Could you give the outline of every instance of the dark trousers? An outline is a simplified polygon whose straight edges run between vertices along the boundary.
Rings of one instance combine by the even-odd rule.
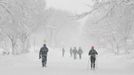
[[[96,58],[91,56],[90,60],[91,62],[91,69],[95,69],[95,62]]]
[[[42,67],[46,67],[47,61],[47,56],[43,56],[42,59]]]

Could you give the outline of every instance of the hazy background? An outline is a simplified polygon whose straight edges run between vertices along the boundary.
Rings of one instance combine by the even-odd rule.
[[[133,75],[134,73],[134,32],[134,0],[0,0],[0,74],[3,75]],[[41,68],[41,60],[39,60],[39,51],[42,46],[45,42],[49,50],[48,55],[48,59],[47,68]],[[91,46],[94,46],[98,53],[96,57],[96,70],[90,70],[90,58],[88,55],[89,49],[90,51]],[[83,51],[82,58],[80,60],[77,53],[77,59],[74,59],[73,56],[71,57],[69,52],[71,47],[73,48],[76,47],[78,51],[78,48],[81,47]],[[65,53],[64,58],[62,55],[62,48],[65,48]]]

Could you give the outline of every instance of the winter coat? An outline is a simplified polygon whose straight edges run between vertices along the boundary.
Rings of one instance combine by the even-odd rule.
[[[47,56],[48,48],[45,46],[41,48],[39,54],[39,58],[46,57]]]
[[[78,52],[78,54],[82,54],[83,53],[82,49],[79,49]]]
[[[94,49],[92,49],[90,50],[88,55],[89,55],[94,58],[96,58],[96,55],[98,55],[97,51]]]

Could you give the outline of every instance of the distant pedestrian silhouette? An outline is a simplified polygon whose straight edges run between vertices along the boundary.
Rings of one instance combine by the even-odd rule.
[[[89,50],[89,54],[88,54],[90,57],[91,65],[91,69],[95,69],[95,67],[96,55],[98,55],[97,51],[94,49],[94,46],[92,46],[90,52]]]
[[[74,59],[77,59],[77,51],[76,47],[74,47],[73,52]]]
[[[73,54],[73,49],[71,47],[70,49],[70,54],[71,58]]]
[[[42,59],[42,67],[46,67],[47,62],[47,58],[48,48],[47,49],[46,44],[44,44],[44,45],[40,50],[39,55],[39,59]]]
[[[83,49],[82,51],[81,47],[79,47],[78,52],[77,52],[79,56],[79,59],[83,58],[82,57]]]
[[[65,54],[65,49],[63,47],[62,49],[62,54],[63,58]]]

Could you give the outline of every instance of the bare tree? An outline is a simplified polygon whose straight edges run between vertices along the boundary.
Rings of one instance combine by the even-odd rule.
[[[44,0],[36,1],[38,0],[5,0],[7,1],[1,0],[0,2],[0,6],[4,11],[7,15],[6,16],[2,16],[2,20],[3,19],[0,23],[2,28],[3,33],[7,34],[7,36],[11,41],[12,46],[12,50],[13,54],[16,54],[15,47],[17,43],[18,38],[23,44],[23,48],[24,50],[24,46],[29,37],[32,32],[33,34],[33,31],[36,31],[41,25],[45,25],[46,19],[47,15],[46,17],[45,11],[46,12],[45,8],[45,4]]]
[[[84,12],[86,13],[79,14],[73,17],[77,18],[75,19],[80,19],[85,17],[86,16],[91,15],[95,13],[97,14],[98,12],[102,14],[100,15],[104,15],[102,16],[101,16],[99,20],[96,21],[96,23],[100,22],[101,21],[109,16],[111,16],[112,15],[115,8],[122,5],[123,6],[125,6],[134,5],[134,1],[132,0],[92,0],[93,4],[94,5],[88,5],[88,6],[91,10],[88,11],[90,12]]]
[[[91,19],[87,20],[85,27],[90,31],[87,31],[89,35],[89,36],[87,37],[89,38],[94,37],[94,38],[98,36],[97,35],[101,38],[96,38],[96,40],[97,40],[101,39],[105,37],[106,40],[107,38],[107,41],[110,41],[105,43],[110,43],[113,48],[114,52],[117,54],[119,54],[121,46],[122,47],[125,49],[126,53],[128,53],[127,44],[127,40],[131,37],[133,36],[133,32],[132,31],[134,30],[132,30],[134,26],[132,25],[134,24],[133,21],[133,13],[134,1],[132,0],[93,0],[93,5],[87,5],[92,9],[88,11],[90,12],[84,12],[86,13],[79,14],[75,16],[75,19],[81,19],[87,16],[89,16],[88,19],[89,19],[89,18]],[[91,14],[92,16],[93,14],[93,17],[90,17]],[[96,31],[98,33],[93,33]],[[94,35],[91,35],[89,34],[93,34]],[[91,20],[92,19],[94,19],[95,20]],[[93,18],[94,16],[95,18]],[[107,23],[109,24],[106,24]]]

